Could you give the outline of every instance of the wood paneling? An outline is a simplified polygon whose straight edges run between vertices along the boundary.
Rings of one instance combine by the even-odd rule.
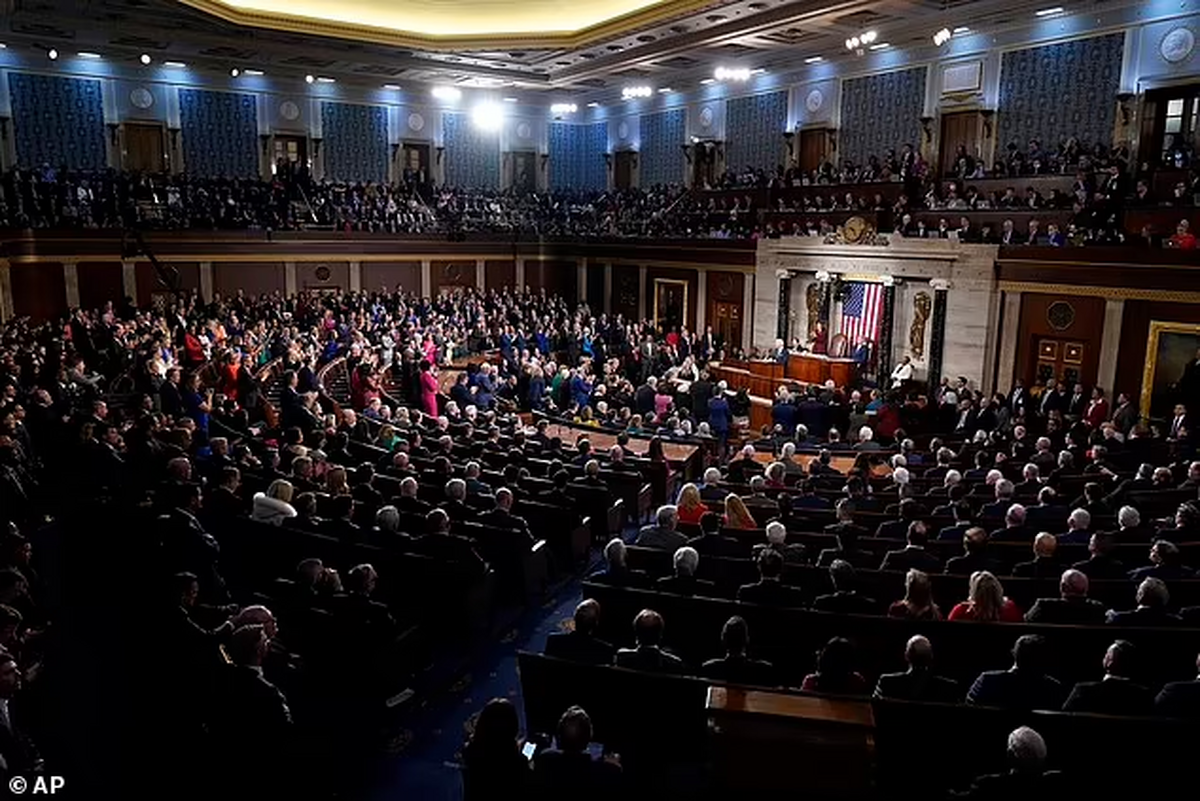
[[[698,287],[698,272],[694,270],[648,265],[647,270],[647,281],[646,286],[647,298],[645,314],[648,319],[653,319],[654,287],[656,279],[664,279],[676,281],[684,281],[687,285],[686,326],[689,330],[694,329],[696,318],[696,310]]]
[[[28,316],[37,321],[53,319],[63,315],[67,310],[64,275],[62,265],[58,263],[41,263],[39,264],[13,264],[10,269],[14,314],[18,317]]]
[[[639,276],[640,269],[637,265],[623,264],[613,264],[612,296],[611,305],[612,312],[628,319],[636,319],[638,310],[640,289]]]
[[[421,287],[421,263],[413,260],[408,262],[366,262],[361,265],[362,272],[361,285],[364,291],[374,292],[383,289],[393,291],[398,287],[405,292],[419,295]]]
[[[979,111],[968,111],[943,114],[941,120],[939,150],[941,170],[940,174],[944,176],[953,176],[957,150],[960,145],[964,146],[968,155],[978,160],[982,135],[982,117]]]
[[[1060,351],[1069,344],[1082,345],[1082,361],[1079,365],[1080,381],[1087,387],[1093,386],[1096,380],[1104,318],[1105,304],[1104,298],[1053,294],[1023,293],[1022,299],[1016,358],[1016,374],[1029,386],[1036,376],[1039,343],[1043,340],[1050,340],[1056,343]],[[1057,303],[1067,303],[1073,311],[1073,319],[1070,324],[1060,330],[1050,323],[1050,308]]]
[[[490,291],[500,291],[506,288],[513,289],[516,285],[516,266],[513,260],[487,260],[485,264],[485,288]]]
[[[476,267],[474,261],[434,261],[431,265],[431,292],[435,296],[441,293],[442,289],[449,291],[455,288],[475,288],[475,275]]]
[[[297,277],[296,278],[297,290],[312,289],[328,289],[337,288],[343,290],[349,290],[349,263],[342,261],[331,261],[329,262],[300,262],[296,264]]]
[[[165,168],[163,133],[162,126],[156,123],[136,123],[128,122],[123,125],[123,142],[122,165],[125,170],[137,171],[149,173],[157,173]]]
[[[710,327],[718,334],[722,336],[728,345],[737,346],[741,344],[742,322],[747,312],[744,306],[745,275],[739,272],[710,270],[705,272],[706,278],[706,327]]]
[[[137,286],[137,302],[139,306],[150,306],[154,293],[169,291],[169,287],[163,286],[159,281],[152,264],[147,261],[138,261],[135,266],[135,278]],[[169,266],[178,270],[180,288],[189,291],[199,291],[199,265],[194,262],[168,262]]]
[[[256,296],[285,290],[285,279],[284,264],[280,262],[224,262],[213,264],[213,288],[215,292],[224,295],[234,295],[240,288],[249,296]]]
[[[79,297],[80,306],[85,309],[98,309],[108,302],[118,305],[124,296],[122,272],[122,265],[118,262],[81,262],[77,266]]]
[[[544,289],[547,294],[558,295],[566,299],[570,303],[574,303],[577,297],[577,265],[575,261],[565,260],[527,260],[525,272],[527,285],[535,292]]]
[[[1138,404],[1145,364],[1150,321],[1158,321],[1200,324],[1200,304],[1126,300],[1124,309],[1114,391],[1128,393],[1134,405]]]

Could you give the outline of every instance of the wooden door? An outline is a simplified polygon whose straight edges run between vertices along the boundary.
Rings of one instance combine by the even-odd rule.
[[[741,310],[741,304],[726,302],[715,302],[713,306],[714,317],[711,322],[714,334],[717,339],[725,344],[726,348],[733,349],[741,346],[742,331]]]
[[[968,155],[978,161],[982,142],[981,117],[979,111],[967,111],[942,114],[939,143],[939,157],[940,175],[948,178],[954,175],[954,169],[957,152],[960,145],[964,147]]]
[[[404,142],[401,147],[401,157],[400,172],[407,180],[420,184],[427,183],[430,172],[430,145],[426,143]]]
[[[513,151],[512,156],[513,169],[512,180],[512,189],[519,194],[530,194],[536,191],[536,154],[531,151]]]
[[[615,155],[615,167],[614,178],[615,188],[620,189],[630,189],[633,185],[633,170],[634,160],[638,154],[632,151],[618,151]]]
[[[812,172],[817,170],[826,157],[826,148],[829,137],[827,129],[802,129],[799,133],[800,141],[798,167],[805,172]]]
[[[273,163],[278,174],[293,174],[303,167],[307,167],[307,137],[292,135],[277,135],[274,138]]]
[[[154,173],[164,170],[166,166],[162,126],[154,123],[125,123],[123,127],[124,145],[122,156],[122,165],[125,170]]]
[[[1024,376],[1026,386],[1031,386],[1030,379],[1043,383],[1049,380],[1062,382],[1069,390],[1077,383],[1089,383],[1093,380],[1089,375],[1085,375],[1085,363],[1088,359],[1088,348],[1090,343],[1069,336],[1059,337],[1038,336],[1034,344],[1034,374]]]

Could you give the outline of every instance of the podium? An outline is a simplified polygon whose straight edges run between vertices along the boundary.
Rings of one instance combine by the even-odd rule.
[[[838,387],[853,386],[856,382],[855,370],[856,365],[853,359],[831,357],[821,354],[804,353],[800,354],[792,353],[787,364],[786,376],[791,379],[808,384],[822,384],[831,378]]]
[[[709,686],[706,701],[716,781],[722,794],[728,797],[815,797],[825,799],[866,799],[874,796],[875,723],[870,701],[809,696],[721,686]]]

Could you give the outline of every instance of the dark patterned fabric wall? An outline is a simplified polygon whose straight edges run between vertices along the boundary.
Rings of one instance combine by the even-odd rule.
[[[607,147],[607,123],[595,123],[584,125],[554,122],[549,125],[549,177],[551,189],[560,190],[605,190],[607,182],[606,167],[603,157]]]
[[[731,170],[739,171],[748,167],[772,171],[782,162],[783,134],[787,125],[788,92],[782,91],[767,94],[730,99],[726,105],[726,128],[727,134],[726,163]]]
[[[1060,141],[1072,136],[1086,144],[1111,144],[1123,56],[1124,33],[1096,37],[1004,53],[1001,60],[997,121],[997,156],[1003,154],[1009,143],[1015,142],[1024,151],[1030,139],[1037,139],[1044,150],[1054,150]]]
[[[445,183],[452,187],[497,189],[500,184],[500,153],[498,133],[481,131],[473,124],[469,115],[464,113],[443,113]]]
[[[179,89],[181,132],[185,171],[190,175],[205,177],[253,177],[259,173],[257,107],[256,96],[247,94],[188,89]]]
[[[55,168],[64,166],[75,169],[103,169],[106,165],[104,116],[100,81],[51,76],[10,73],[8,77],[10,97],[15,130],[16,155],[19,164],[26,167],[48,164]]]
[[[647,188],[661,184],[682,184],[684,180],[684,158],[681,146],[685,144],[686,130],[686,110],[681,108],[640,116],[640,147],[639,151],[640,187]]]
[[[321,109],[325,177],[331,180],[349,182],[387,181],[389,154],[387,109],[380,106],[327,102],[322,102]]]
[[[912,69],[848,79],[843,84],[838,159],[852,159],[856,163],[863,163],[872,155],[882,156],[889,150],[899,151],[905,143],[918,146],[925,100],[927,67],[917,67]]]

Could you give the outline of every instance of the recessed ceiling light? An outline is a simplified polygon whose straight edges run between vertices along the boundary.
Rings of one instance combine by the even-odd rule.
[[[663,94],[669,93],[673,91],[670,87],[660,87],[657,91],[658,93]]]
[[[140,62],[144,65],[148,65],[152,62],[152,58],[149,54],[143,53],[139,58]]]
[[[103,58],[100,54],[92,52],[85,51],[77,52],[77,56],[81,58],[94,60]]]
[[[237,78],[240,74],[240,70],[237,68],[231,68],[230,71],[230,77]]]
[[[705,78],[700,81],[700,85],[708,85],[712,84],[716,82],[716,78]]]
[[[245,69],[242,73],[248,76],[262,76],[265,74],[262,70],[254,69]]]
[[[186,68],[186,63],[178,61],[164,61],[163,64],[165,67],[174,68]]]
[[[586,104],[588,108],[595,108],[600,107],[601,104],[593,101]]]
[[[824,60],[822,56],[813,56],[805,59],[804,62],[806,64],[813,64],[821,62]]]
[[[8,46],[4,43],[0,43],[0,50],[8,48],[6,47]]]
[[[442,100],[451,101],[455,101],[461,98],[462,94],[461,90],[456,87],[446,86],[438,86],[433,89],[431,93],[433,97]]]
[[[305,76],[305,82],[309,84],[310,84],[314,83],[315,79],[314,75],[309,74]]]
[[[386,90],[393,91],[398,91],[402,88],[398,85],[394,84],[384,84],[382,88]]]
[[[53,61],[58,59],[59,55],[58,51],[52,47],[47,53],[48,58]]]
[[[953,28],[952,33],[956,35],[964,34],[970,32],[970,28],[966,26],[960,26]]]
[[[504,102],[513,103],[518,103],[519,99],[515,97],[503,97]]]
[[[886,42],[882,42],[870,46],[868,50],[875,51],[885,49],[890,47],[890,43]]]
[[[316,78],[317,83],[329,84],[336,83],[336,79],[331,77],[321,76]]]
[[[751,70],[751,75],[759,75],[764,74],[768,71],[764,68],[755,68]]]
[[[1035,12],[1035,16],[1040,17],[1046,17],[1061,13],[1064,11],[1063,7],[1051,7],[1053,8],[1042,9]]]

